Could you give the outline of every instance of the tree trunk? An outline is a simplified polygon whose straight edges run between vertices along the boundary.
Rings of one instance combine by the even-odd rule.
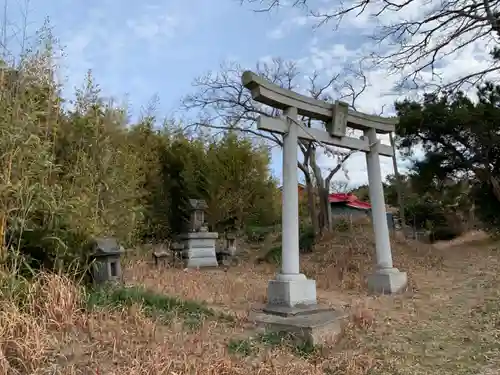
[[[497,179],[493,176],[490,176],[490,183],[491,183],[494,195],[499,202],[500,202],[500,184]]]
[[[313,184],[309,175],[305,174],[306,189],[307,193],[308,205],[308,211],[311,221],[311,223],[315,233],[319,232],[319,226],[317,214],[316,209],[316,204],[315,199],[314,188]]]
[[[312,148],[310,155],[310,165],[313,171],[319,197],[319,211],[318,223],[319,231],[322,235],[324,229],[331,230],[333,229],[332,213],[329,202],[330,184],[333,177],[342,167],[343,163],[352,155],[352,151],[342,157],[337,165],[331,170],[326,178],[323,178],[321,168],[318,166],[316,156],[316,150]]]
[[[391,146],[393,149],[392,161],[396,180],[397,196],[399,208],[399,212],[402,229],[406,225],[405,208],[404,204],[403,187],[403,182],[399,173],[396,156],[396,151],[395,144],[393,136],[391,131],[391,133],[389,133]]]
[[[320,206],[320,216],[322,225],[320,229],[321,235],[325,229],[330,231],[331,226],[329,210],[329,201],[328,203],[329,190],[325,187],[323,182],[322,186],[318,186]]]
[[[321,169],[318,165],[316,159],[316,150],[312,150],[311,155],[311,166],[313,170],[319,197],[319,230],[320,234],[323,234],[324,230],[330,227],[328,211],[328,200],[329,188],[325,185],[325,181],[322,175]]]

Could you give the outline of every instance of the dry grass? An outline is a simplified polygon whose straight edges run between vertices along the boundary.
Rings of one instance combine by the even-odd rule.
[[[375,297],[366,295],[363,275],[371,266],[372,239],[361,231],[339,235],[332,240],[325,239],[313,254],[303,257],[303,266],[308,275],[317,278],[321,302],[349,309],[352,318],[341,341],[336,345],[305,351],[268,339],[256,336],[246,318],[249,307],[265,301],[267,280],[277,271],[273,266],[247,263],[224,270],[204,271],[156,268],[143,259],[129,261],[126,267],[127,284],[140,284],[157,293],[207,303],[212,309],[236,315],[234,321],[206,315],[196,327],[186,327],[186,317],[179,312],[167,324],[156,316],[143,304],[111,305],[91,310],[82,309],[85,295],[66,278],[52,275],[43,275],[28,287],[24,286],[23,303],[19,304],[19,293],[2,292],[0,319],[0,374],[7,374],[241,374],[435,374],[498,374],[500,367],[500,299],[499,256],[495,245],[482,243],[480,247],[466,242],[444,249],[400,241],[394,244],[394,257],[398,267],[409,272],[412,287],[404,295]]]

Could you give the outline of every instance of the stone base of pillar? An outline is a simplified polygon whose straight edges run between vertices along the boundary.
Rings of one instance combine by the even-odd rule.
[[[316,296],[316,285],[315,280],[307,279],[303,274],[293,275],[283,275],[279,274],[275,280],[270,280],[268,286],[268,306],[276,306],[293,307],[297,305],[316,305],[317,301]]]
[[[268,306],[263,309],[252,309],[249,314],[249,320],[255,324],[258,331],[265,332],[273,332],[282,334],[300,344],[318,345],[331,344],[335,343],[341,336],[348,319],[348,314],[341,310],[335,310],[330,307],[315,305],[288,307]]]
[[[381,269],[377,270],[372,274],[368,276],[368,287],[369,291],[373,293],[384,294],[393,294],[400,293],[406,291],[408,282],[407,273],[399,271],[397,268],[392,268],[388,269]]]

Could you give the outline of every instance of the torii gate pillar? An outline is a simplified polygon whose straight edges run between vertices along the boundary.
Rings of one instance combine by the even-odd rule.
[[[374,128],[364,130],[364,139],[367,139],[371,146],[369,151],[366,154],[367,168],[369,184],[369,192],[371,207],[372,223],[374,231],[376,251],[376,260],[375,271],[368,276],[368,286],[370,290],[374,292],[390,294],[399,292],[407,288],[407,274],[393,267],[392,254],[386,212],[385,202],[383,188],[379,153],[377,149],[380,145]]]
[[[283,165],[282,175],[283,179],[282,200],[282,261],[281,272],[277,274],[275,280],[270,280],[268,286],[268,311],[276,306],[292,308],[298,305],[316,305],[316,287],[315,280],[308,279],[300,271],[299,238],[299,225],[298,194],[297,187],[298,183],[297,160],[298,128],[297,124],[292,122],[297,120],[297,108],[289,107],[284,112],[288,119],[283,121],[288,123],[288,132],[283,135]]]

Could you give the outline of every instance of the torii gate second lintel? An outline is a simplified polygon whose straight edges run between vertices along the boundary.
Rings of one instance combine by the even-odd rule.
[[[340,137],[332,136],[323,130],[312,128],[305,129],[299,126],[298,133],[298,138],[316,141],[325,144],[359,151],[368,152],[375,147],[380,155],[393,157],[393,149],[391,146],[377,142],[376,144],[370,144],[368,138],[363,136],[361,139],[346,136]],[[259,130],[263,130],[275,133],[284,134],[288,132],[287,124],[281,119],[267,116],[260,116],[257,121],[257,126]]]

